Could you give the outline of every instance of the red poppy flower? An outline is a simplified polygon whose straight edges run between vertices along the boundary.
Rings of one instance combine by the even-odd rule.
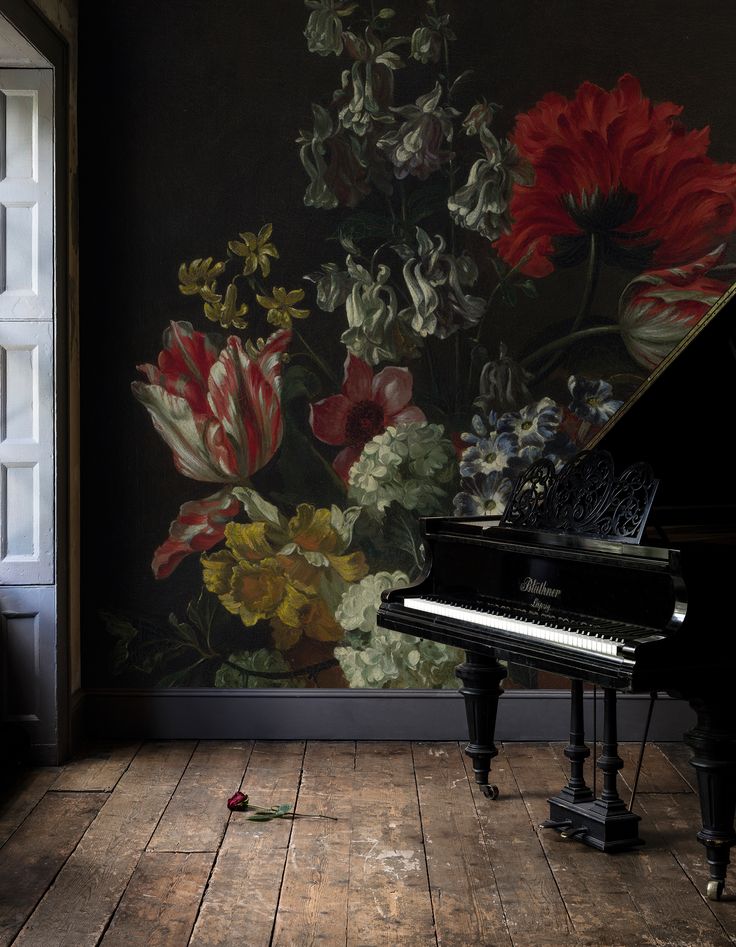
[[[718,164],[706,155],[709,144],[709,127],[688,131],[677,119],[683,108],[671,102],[655,104],[642,95],[638,80],[626,74],[610,92],[586,81],[571,100],[551,92],[526,113],[519,115],[510,140],[535,169],[535,183],[531,186],[515,185],[510,208],[513,224],[510,232],[494,243],[503,259],[513,266],[528,257],[519,269],[533,277],[548,275],[555,266],[575,265],[588,257],[593,233],[598,237],[600,258],[621,266],[639,270],[683,264],[706,253],[736,228],[736,164]]]
[[[424,413],[417,407],[409,404],[412,397],[413,377],[407,368],[389,366],[374,376],[372,367],[349,352],[346,359],[342,393],[322,400],[310,407],[310,423],[315,436],[325,443],[336,446],[346,445],[333,461],[333,466],[342,479],[347,482],[349,470],[361,454],[363,447],[370,439],[384,431],[389,425],[426,420]]]

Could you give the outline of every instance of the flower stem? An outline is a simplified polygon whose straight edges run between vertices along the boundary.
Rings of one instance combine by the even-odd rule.
[[[430,347],[430,338],[425,339],[424,352],[428,368],[429,377],[432,390],[432,396],[434,401],[439,404],[441,396],[434,364],[434,361]],[[441,405],[446,406],[444,399]]]
[[[599,251],[598,240],[596,233],[591,233],[585,289],[576,318],[571,328],[571,332],[575,332],[589,312],[600,274],[601,262]]]
[[[322,814],[306,813],[299,813],[291,811],[283,812],[279,812],[279,806],[265,807],[248,802],[243,811],[247,812],[252,810],[256,813],[266,815],[270,815],[274,818],[321,818],[336,821],[338,821],[337,817]]]
[[[589,314],[599,279],[601,266],[601,259],[599,249],[599,239],[596,233],[591,233],[584,291],[580,303],[576,316],[571,326],[570,333],[574,334]],[[537,383],[540,379],[549,374],[559,362],[561,351],[556,351],[538,371],[531,383]]]
[[[336,472],[334,468],[322,455],[312,442],[306,436],[304,440],[329,476],[330,479],[334,486],[338,488],[341,494],[345,493],[347,489],[347,485]]]
[[[335,374],[329,368],[325,363],[306,341],[300,331],[294,325],[293,330],[294,334],[299,340],[307,352],[329,380],[338,388],[341,388],[341,383]]]
[[[447,35],[443,33],[443,51],[445,88],[445,92],[448,106],[450,103],[450,66],[449,45]],[[455,189],[455,159],[454,152],[451,152],[451,156],[448,163],[448,188],[449,192],[448,197],[453,196]],[[453,257],[456,252],[456,230],[455,223],[451,215],[449,218],[450,234],[450,250]]]
[[[269,672],[257,670],[237,664],[229,660],[224,660],[223,663],[244,674],[248,677],[256,677],[271,680],[283,680],[292,679],[297,677],[315,675],[324,670],[337,666],[339,662],[334,658],[316,664],[302,668],[293,669],[288,671]]]
[[[521,258],[508,272],[505,276],[499,278],[499,281],[492,290],[478,326],[474,342],[479,345],[486,319],[491,310],[491,305],[497,294],[501,289],[526,263],[531,255],[531,250]]]
[[[453,410],[457,413],[460,394],[462,388],[462,384],[460,375],[461,359],[461,351],[460,347],[461,343],[460,332],[456,330],[454,342],[455,382],[453,396]]]
[[[597,326],[572,332],[565,336],[554,340],[522,359],[520,364],[523,368],[540,359],[552,354],[556,355],[565,348],[581,340],[607,334],[620,334],[621,330],[620,325],[607,325],[605,326]]]

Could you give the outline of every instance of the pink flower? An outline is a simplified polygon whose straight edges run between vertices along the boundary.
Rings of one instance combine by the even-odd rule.
[[[722,245],[713,252],[688,265],[644,273],[630,282],[621,296],[619,320],[623,340],[633,358],[646,369],[652,370],[664,359],[675,345],[680,342],[726,290],[728,284],[705,275],[720,261],[726,246]]]
[[[280,445],[283,429],[280,400],[281,356],[292,338],[289,330],[276,331],[259,349],[248,343],[247,352],[238,337],[230,336],[221,351],[209,335],[194,330],[189,322],[172,322],[164,334],[164,345],[156,365],[144,364],[138,367],[148,380],[132,382],[133,395],[146,407],[160,436],[172,450],[175,465],[181,474],[195,480],[233,485],[243,483],[271,459]],[[155,551],[152,567],[157,578],[166,578],[188,553],[209,549],[223,538],[225,526],[240,508],[228,488],[206,498],[185,503],[172,523],[168,539]]]
[[[313,404],[310,409],[310,423],[315,436],[325,443],[336,446],[346,445],[333,461],[333,466],[342,479],[347,482],[349,470],[360,455],[365,444],[376,435],[382,433],[389,425],[426,420],[424,413],[418,408],[409,404],[412,397],[413,377],[407,368],[389,366],[374,376],[372,367],[349,352],[345,362],[344,380],[341,394],[332,396]]]

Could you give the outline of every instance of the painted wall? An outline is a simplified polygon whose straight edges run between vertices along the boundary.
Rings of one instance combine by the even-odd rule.
[[[736,209],[736,127],[728,97],[736,69],[727,47],[735,16],[730,3],[601,2],[395,3],[395,8],[333,0],[242,4],[241,0],[192,0],[173,6],[135,1],[90,7],[84,27],[115,42],[88,44],[83,154],[88,182],[86,307],[93,345],[84,363],[85,475],[102,494],[84,510],[84,674],[88,686],[345,687],[453,687],[456,652],[375,629],[379,591],[417,577],[423,565],[418,523],[420,515],[500,513],[517,472],[542,455],[561,463],[584,445],[730,283]],[[551,683],[514,670],[517,687]]]
[[[30,0],[31,4],[39,11],[68,44],[69,63],[68,68],[69,87],[68,140],[69,193],[67,298],[68,312],[68,445],[69,457],[68,480],[69,522],[68,534],[69,668],[71,694],[81,688],[80,595],[80,505],[79,374],[79,254],[77,189],[78,167],[78,117],[77,98],[78,76],[78,0]]]

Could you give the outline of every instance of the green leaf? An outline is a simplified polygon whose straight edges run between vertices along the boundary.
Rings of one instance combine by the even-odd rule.
[[[182,638],[184,642],[191,646],[196,648],[198,644],[198,635],[188,622],[179,622],[176,615],[170,612],[169,619],[169,623],[173,630]]]
[[[274,505],[270,503],[255,490],[251,488],[241,487],[235,487],[233,493],[242,504],[249,518],[255,522],[264,521],[279,529],[285,525],[285,519]]]
[[[391,219],[383,215],[367,211],[361,211],[347,218],[339,224],[336,235],[337,239],[345,246],[344,240],[347,244],[358,244],[362,241],[379,241],[392,235],[392,223]]]
[[[244,687],[245,676],[244,672],[223,662],[216,671],[214,683],[217,688],[240,688]]]
[[[456,91],[474,75],[475,71],[472,69],[466,69],[453,82],[449,90],[448,97],[452,97]]]
[[[141,671],[146,674],[151,674],[157,666],[163,663],[164,659],[167,655],[161,650],[149,650],[130,663],[130,667]]]
[[[139,633],[138,629],[128,621],[110,613],[101,612],[100,616],[106,627],[107,632],[117,639],[114,645],[112,655],[112,670],[115,675],[120,674],[127,670],[130,662],[129,646]]]
[[[106,626],[108,633],[125,641],[131,641],[138,633],[138,629],[129,621],[111,613],[101,612],[100,616]]]
[[[224,611],[217,597],[209,593],[206,588],[202,587],[199,596],[190,602],[187,608],[187,616],[192,624],[207,636],[219,618],[221,621],[225,616]]]
[[[390,8],[386,7],[379,10],[377,17],[383,19],[388,19],[392,18],[396,15],[396,11]]]
[[[282,405],[288,404],[293,399],[303,397],[310,401],[315,399],[321,393],[321,386],[318,378],[312,370],[302,365],[289,365],[282,377],[281,399]]]
[[[531,298],[538,298],[538,293],[535,281],[530,279],[531,280],[524,280],[518,284],[522,292],[527,296]]]
[[[508,305],[512,307],[516,306],[518,297],[517,287],[513,285],[504,284],[502,288],[502,294],[504,302]]]
[[[409,195],[406,206],[407,218],[410,223],[416,223],[436,213],[446,211],[448,195],[446,187],[442,185],[433,184],[419,187]]]
[[[396,502],[391,503],[385,521],[386,525],[384,537],[387,548],[399,553],[408,564],[405,570],[409,575],[416,574],[424,567],[425,555],[417,517]]]
[[[167,688],[179,686],[185,686],[191,681],[193,674],[203,662],[201,660],[188,667],[171,672],[165,675],[157,681],[157,687]]]
[[[215,686],[221,688],[233,688],[286,687],[293,683],[287,676],[290,669],[281,652],[264,648],[251,651],[240,651],[229,655],[228,662],[221,664],[215,675]],[[284,678],[259,676],[259,671],[268,674],[284,674]]]

